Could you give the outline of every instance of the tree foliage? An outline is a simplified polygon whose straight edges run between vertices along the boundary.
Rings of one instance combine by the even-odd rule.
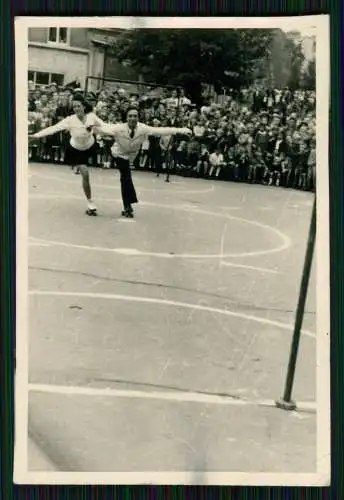
[[[304,62],[304,55],[302,49],[301,44],[297,43],[292,39],[288,38],[285,33],[281,31],[276,31],[271,44],[271,55],[270,59],[271,63],[271,75],[274,86],[281,88],[288,86],[292,89],[300,88],[302,69]]]
[[[156,82],[161,84],[182,85],[196,102],[200,99],[202,84],[213,85],[217,91],[222,87],[237,88],[252,81],[254,74],[254,61],[267,57],[274,30],[262,29],[247,29],[241,30],[235,29],[221,30],[185,29],[167,30],[142,29],[125,32],[113,45],[113,52],[120,62],[128,61],[147,82]]]
[[[300,88],[305,57],[302,50],[301,44],[295,43],[291,40],[287,40],[287,50],[289,51],[291,60],[290,71],[288,86],[293,90]]]
[[[305,72],[303,76],[302,85],[305,89],[314,90],[315,90],[316,86],[316,64],[315,59],[311,59],[308,64]]]

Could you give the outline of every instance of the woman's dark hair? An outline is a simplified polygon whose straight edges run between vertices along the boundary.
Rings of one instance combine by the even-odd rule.
[[[92,110],[93,112],[93,107],[89,102],[85,100],[83,96],[79,95],[73,95],[72,101],[76,101],[81,103],[84,107],[85,111],[85,113],[90,113]]]

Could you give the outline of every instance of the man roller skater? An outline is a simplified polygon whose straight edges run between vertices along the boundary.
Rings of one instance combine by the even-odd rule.
[[[191,135],[192,131],[188,128],[166,127],[151,127],[138,121],[138,111],[136,107],[130,107],[127,111],[127,122],[123,124],[103,124],[99,128],[99,132],[104,134],[114,136],[115,142],[111,150],[112,154],[116,160],[117,165],[120,172],[121,192],[122,196],[123,206],[122,216],[130,218],[134,216],[132,205],[139,202],[138,201],[134,185],[132,179],[130,167],[134,162],[144,141],[150,136],[173,136],[177,134]]]

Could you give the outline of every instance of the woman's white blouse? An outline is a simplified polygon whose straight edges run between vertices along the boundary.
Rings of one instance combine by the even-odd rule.
[[[65,130],[69,131],[71,138],[70,142],[71,146],[78,150],[83,151],[88,149],[95,143],[94,133],[98,133],[95,129],[103,126],[104,122],[100,119],[92,112],[86,115],[85,123],[82,122],[75,114],[67,117],[56,124],[41,131],[33,135],[37,138],[41,138]]]

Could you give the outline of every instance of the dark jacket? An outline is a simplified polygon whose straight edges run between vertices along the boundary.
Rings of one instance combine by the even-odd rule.
[[[287,145],[286,141],[282,140],[280,142],[277,140],[275,140],[270,143],[272,150],[269,152],[273,153],[276,152],[279,154],[283,153],[287,154],[288,150],[288,143]],[[279,142],[278,147],[277,144],[278,142]],[[276,151],[276,146],[277,146],[277,150]]]

